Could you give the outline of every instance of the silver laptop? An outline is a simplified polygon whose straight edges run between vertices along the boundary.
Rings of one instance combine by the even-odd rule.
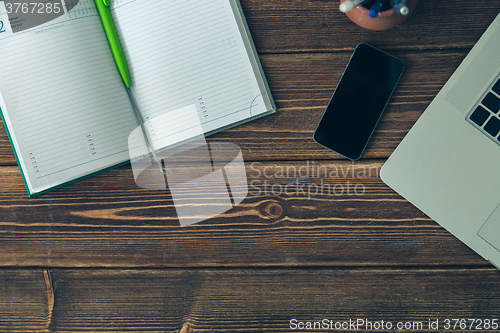
[[[442,226],[498,268],[500,268],[500,13],[408,134],[390,157],[381,170],[381,178],[388,185]]]

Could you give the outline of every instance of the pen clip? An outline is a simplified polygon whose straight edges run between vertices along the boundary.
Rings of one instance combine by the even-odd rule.
[[[110,6],[110,4],[111,0],[102,0],[103,4],[108,7]]]

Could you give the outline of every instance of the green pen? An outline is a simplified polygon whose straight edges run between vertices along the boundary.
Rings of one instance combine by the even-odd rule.
[[[120,74],[127,88],[131,88],[131,80],[126,61],[115,27],[109,10],[109,6],[112,0],[95,0],[96,6],[102,22],[112,53]]]
[[[150,142],[151,139],[145,127],[143,118],[138,109],[130,89],[131,85],[131,81],[129,72],[125,57],[109,10],[109,6],[112,0],[95,0],[96,6],[102,22],[112,53],[120,74],[127,88],[127,92],[129,97],[136,117],[140,124],[144,137],[145,142],[148,149],[152,154],[153,159],[159,167],[162,173],[170,176],[171,172],[165,169],[157,157],[153,148]]]

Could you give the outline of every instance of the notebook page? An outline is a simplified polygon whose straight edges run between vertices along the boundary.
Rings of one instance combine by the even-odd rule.
[[[23,172],[31,192],[37,192],[124,161],[128,159],[128,135],[137,125],[128,97],[111,54],[102,26],[93,1],[82,1],[75,9],[60,18],[26,32],[16,34],[0,35],[1,60],[0,65],[0,90],[5,100],[6,108],[4,112]]]
[[[139,108],[145,119],[152,119],[168,113],[166,125],[162,133],[156,132],[155,142],[163,140],[167,136],[184,131],[189,138],[189,122],[185,121],[183,114],[173,111],[195,104],[205,133],[212,131],[267,111],[234,15],[229,0],[115,0],[112,13],[130,67],[132,80],[132,90]]]

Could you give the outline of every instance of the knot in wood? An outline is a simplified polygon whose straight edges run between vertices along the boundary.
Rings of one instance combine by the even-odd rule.
[[[265,209],[265,212],[274,218],[278,218],[282,215],[284,210],[282,206],[279,203],[275,202],[270,202]]]

